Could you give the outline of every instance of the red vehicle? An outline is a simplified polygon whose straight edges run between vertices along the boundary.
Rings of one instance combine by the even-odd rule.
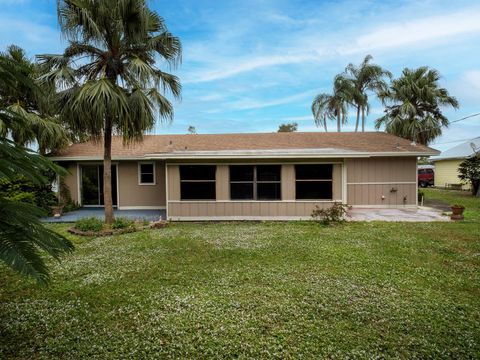
[[[430,165],[421,165],[419,166],[418,167],[418,186],[425,188],[426,187],[435,185],[434,184],[434,167]]]

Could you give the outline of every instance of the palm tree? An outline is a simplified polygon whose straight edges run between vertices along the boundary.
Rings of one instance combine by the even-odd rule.
[[[171,67],[177,67],[181,58],[181,45],[179,39],[169,32],[162,18],[155,12],[149,9],[145,0],[94,0],[86,1],[58,0],[58,16],[61,29],[69,44],[62,55],[45,55],[39,56],[43,63],[51,69],[50,73],[44,77],[44,81],[56,83],[61,89],[62,116],[76,133],[87,132],[93,140],[103,139],[104,157],[103,155],[105,222],[110,223],[114,221],[111,188],[111,155],[112,133],[122,134],[124,142],[140,141],[145,131],[151,130],[155,123],[157,113],[162,120],[171,120],[173,116],[173,108],[170,102],[162,93],[168,92],[176,98],[180,96],[181,88],[178,78],[157,68],[155,60],[159,59]]]
[[[323,126],[327,133],[327,119],[337,121],[337,131],[341,132],[341,125],[347,123],[348,107],[351,100],[352,89],[351,84],[346,78],[341,75],[337,75],[334,80],[334,86],[333,93],[331,94],[324,93],[317,95],[312,103],[311,109],[314,117],[315,123],[318,126]]]
[[[48,270],[42,256],[45,252],[57,259],[63,253],[73,251],[73,245],[69,240],[42,225],[38,218],[45,215],[42,210],[34,205],[7,198],[0,193],[0,260],[8,266],[23,275],[33,277],[40,284],[46,284],[49,279]],[[23,147],[8,139],[14,129],[30,126],[31,120],[20,113],[9,110],[5,104],[0,100],[0,123],[2,130],[0,134],[0,181],[13,181],[20,175],[37,184],[41,184],[47,181],[43,174],[47,171],[53,171],[63,176],[66,172],[45,158],[30,150]],[[21,87],[27,92],[33,91],[36,87],[32,79],[27,75],[28,71],[20,64],[7,57],[0,57],[0,88],[5,95],[6,89],[17,89]]]
[[[384,78],[391,78],[391,73],[378,65],[369,62],[373,59],[371,55],[367,55],[359,67],[351,63],[345,68],[345,74],[353,82],[352,97],[352,103],[356,110],[356,122],[355,131],[358,131],[360,115],[361,113],[362,121],[362,132],[365,132],[365,116],[368,115],[369,109],[368,92],[373,92],[378,93],[385,90],[388,85]]]
[[[31,82],[27,83],[18,79],[0,88],[0,104],[6,109],[12,113],[18,114],[24,121],[11,123],[8,128],[10,137],[17,145],[26,146],[36,142],[38,146],[40,154],[45,154],[50,150],[55,150],[63,147],[67,145],[70,139],[66,131],[59,122],[54,104],[55,88],[50,86],[39,86]],[[27,57],[24,50],[14,45],[10,45],[5,52],[0,53],[0,58],[10,63],[16,73],[21,75],[26,78],[34,80],[41,75],[41,68]],[[2,136],[6,136],[7,127],[0,122],[0,132]]]
[[[401,77],[393,81],[389,89],[387,89],[379,94],[380,98],[385,106],[385,115],[377,120],[375,126],[378,129],[384,125],[387,132],[406,138],[419,143],[427,145],[434,139],[442,134],[442,127],[448,127],[449,123],[448,119],[442,114],[441,107],[450,106],[454,108],[458,108],[459,104],[456,98],[451,96],[445,88],[441,88],[438,83],[440,76],[437,71],[426,67],[421,67],[417,69],[404,69]]]

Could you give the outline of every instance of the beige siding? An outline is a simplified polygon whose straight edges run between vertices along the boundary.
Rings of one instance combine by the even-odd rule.
[[[417,177],[416,157],[403,157],[401,158],[376,158],[346,159],[347,179],[347,203],[351,205],[370,206],[386,206],[391,207],[409,205],[416,205]]]
[[[463,160],[457,159],[452,160],[446,160],[438,161],[434,162],[435,168],[435,172],[434,185],[437,187],[446,187],[452,184],[461,184],[461,181],[458,176],[458,167]],[[465,183],[462,187],[463,189],[467,190],[471,187]]]
[[[217,201],[180,201],[180,187],[179,164],[168,164],[168,215],[170,219],[183,218],[202,219],[210,216],[218,218],[243,218],[247,219],[251,217],[258,218],[281,217],[309,217],[316,204],[322,207],[330,206],[333,202],[295,201],[295,164],[282,164],[281,182],[282,201],[230,201],[229,166],[221,162],[217,165],[216,178],[216,185]],[[333,194],[334,200],[342,200],[342,164],[334,164],[333,175]]]
[[[72,200],[75,203],[79,203],[78,190],[78,172],[77,164],[75,163],[71,163],[66,166],[66,168],[69,173],[69,174],[65,176],[64,181],[70,192]]]
[[[155,161],[155,185],[139,185],[138,161],[119,161],[118,166],[119,206],[122,207],[166,207],[165,174],[165,163],[161,161]]]
[[[265,218],[279,218],[296,217],[309,218],[316,205],[324,209],[332,204],[328,202],[275,201],[190,201],[176,201],[168,203],[168,217],[173,220],[178,219],[203,219],[209,217],[232,219]]]

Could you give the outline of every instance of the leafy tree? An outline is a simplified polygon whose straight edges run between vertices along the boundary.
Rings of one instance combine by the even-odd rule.
[[[459,178],[463,181],[471,184],[472,195],[480,197],[480,154],[471,157],[464,160],[459,166],[458,170],[459,174]]]
[[[178,66],[181,56],[181,45],[179,39],[169,32],[162,18],[155,12],[149,9],[145,0],[58,0],[58,16],[61,29],[69,44],[62,55],[43,55],[38,58],[51,70],[42,80],[61,86],[61,114],[63,119],[68,122],[75,133],[85,132],[94,140],[103,140],[104,188],[105,219],[108,224],[114,221],[111,188],[111,149],[113,133],[122,135],[124,142],[140,141],[145,131],[151,130],[154,126],[157,115],[163,120],[171,120],[173,116],[173,106],[163,93],[169,93],[176,97],[180,96],[181,88],[178,78],[157,68],[155,60],[159,59],[172,67]]]
[[[67,132],[60,123],[57,114],[57,109],[53,106],[56,93],[55,88],[51,86],[39,86],[32,82],[41,75],[42,70],[40,66],[28,59],[23,49],[11,44],[5,52],[0,53],[0,57],[4,62],[8,62],[14,72],[32,80],[28,84],[18,79],[11,81],[0,88],[0,105],[10,112],[18,114],[24,121],[12,122],[9,127],[0,121],[0,135],[4,137],[8,135],[17,145],[26,146],[36,142],[41,154],[66,146],[70,140]]]
[[[188,132],[188,133],[192,134],[196,134],[197,132],[196,133],[196,129],[195,127],[190,125],[187,130]]]
[[[39,217],[46,215],[42,210],[33,205],[13,199],[7,199],[0,193],[0,260],[13,269],[23,275],[33,277],[39,284],[46,284],[49,279],[48,270],[41,254],[45,253],[59,259],[60,254],[73,251],[73,245],[64,237],[46,228],[40,223]],[[62,170],[47,159],[30,150],[20,146],[7,138],[5,134],[10,134],[13,127],[29,126],[31,120],[15,112],[9,110],[4,103],[0,103],[0,121],[4,131],[0,136],[0,181],[12,181],[19,176],[23,176],[36,184],[43,184],[48,180],[42,175],[49,171],[65,174]],[[0,57],[0,88],[4,90],[17,86],[34,87],[32,79],[19,69],[19,65],[10,59]]]
[[[369,111],[368,93],[373,92],[377,94],[382,91],[385,91],[388,87],[386,80],[387,78],[391,78],[391,73],[378,65],[370,62],[373,58],[371,55],[367,55],[359,67],[351,63],[346,67],[345,72],[348,80],[352,82],[351,91],[350,95],[352,104],[356,110],[356,122],[355,131],[358,131],[360,115],[361,113],[362,123],[362,132],[365,132],[365,116]]]
[[[348,79],[341,75],[337,75],[334,80],[333,94],[324,93],[317,95],[313,102],[311,107],[316,126],[323,126],[326,132],[327,130],[327,119],[337,121],[337,131],[341,132],[341,125],[347,123],[348,107],[349,104],[352,100],[352,84]]]
[[[279,125],[278,132],[296,132],[298,129],[298,123],[294,122],[292,123],[286,123]]]
[[[450,106],[456,109],[459,105],[457,99],[449,95],[448,91],[439,85],[440,74],[436,71],[427,67],[421,67],[417,69],[404,69],[401,77],[392,81],[390,88],[379,93],[380,98],[385,106],[385,115],[377,120],[375,126],[378,129],[384,126],[387,132],[426,145],[442,134],[442,127],[447,127],[449,123],[448,119],[443,115],[441,107]]]

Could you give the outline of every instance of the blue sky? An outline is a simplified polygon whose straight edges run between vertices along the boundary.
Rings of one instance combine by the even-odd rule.
[[[442,76],[442,84],[461,102],[460,110],[446,110],[447,117],[454,120],[480,111],[480,3],[476,1],[329,1],[263,0],[251,1],[178,0],[174,1],[150,1],[151,5],[165,20],[171,32],[180,37],[184,48],[182,65],[175,73],[180,77],[183,87],[182,100],[175,103],[175,119],[171,125],[157,125],[155,133],[185,133],[189,125],[195,126],[198,133],[243,132],[275,132],[280,123],[296,121],[300,131],[321,131],[314,126],[310,110],[312,99],[318,93],[331,91],[333,76],[342,71],[349,62],[359,63],[366,54],[372,54],[375,62],[389,69],[397,77],[403,68],[427,65],[438,70]],[[65,44],[60,35],[56,18],[55,0],[0,0],[0,49],[14,43],[26,49],[29,55],[61,52]],[[453,124],[436,143],[436,147],[442,150],[456,145],[458,141],[480,136],[480,116]],[[373,130],[374,120],[382,114],[382,105],[373,99],[366,129]],[[353,128],[356,114],[351,110],[346,131]]]

